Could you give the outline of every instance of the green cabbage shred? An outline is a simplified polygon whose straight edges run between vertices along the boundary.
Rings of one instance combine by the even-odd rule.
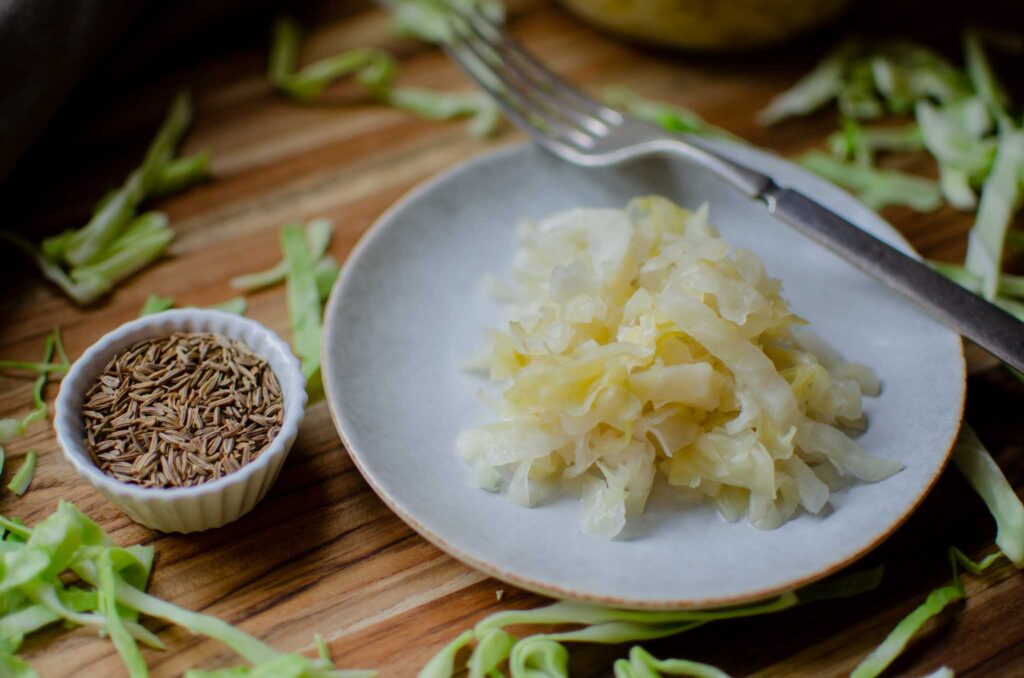
[[[628,88],[621,86],[611,86],[604,89],[602,99],[606,104],[634,117],[660,126],[668,131],[692,134],[698,136],[727,138],[736,141],[743,141],[726,130],[709,123],[692,110],[676,105],[669,104],[645,98]]]
[[[952,583],[932,591],[923,603],[897,624],[883,642],[856,667],[850,678],[873,678],[883,672],[905,648],[913,636],[928,620],[937,615],[950,604],[963,599],[966,595],[958,572],[961,567],[974,574],[981,573],[1005,555],[1018,569],[1024,569],[1024,505],[970,425],[964,422],[953,452],[953,461],[970,484],[983,500],[996,521],[997,529],[996,545],[1001,550],[975,563],[956,548],[949,548],[948,554],[953,576]]]
[[[863,202],[876,210],[891,205],[899,205],[925,212],[933,211],[941,205],[941,194],[938,186],[934,181],[894,170],[880,169],[856,162],[848,162],[817,151],[810,151],[799,159],[804,167],[825,178],[856,193]]]
[[[970,484],[983,500],[996,521],[997,529],[996,544],[1018,569],[1024,569],[1024,505],[970,425],[964,422],[953,452],[953,461]]]
[[[420,674],[420,678],[449,678],[460,670],[454,659],[460,650],[475,641],[475,646],[466,663],[470,678],[490,677],[504,661],[508,663],[512,678],[562,677],[566,675],[568,654],[562,643],[570,642],[615,644],[671,636],[712,622],[777,613],[803,604],[858,595],[874,589],[881,582],[882,568],[876,568],[840,576],[780,595],[768,601],[715,610],[653,611],[624,610],[570,601],[561,601],[533,610],[508,610],[495,613],[478,622],[472,630],[461,634],[434,657]],[[617,665],[618,676],[657,676],[650,667],[664,666],[660,670],[671,675],[702,675],[717,677],[724,673],[678,673],[685,667],[709,667],[679,660],[656,660],[637,647],[631,657],[631,673],[625,673],[625,664]],[[507,632],[506,627],[537,626],[554,627],[568,625],[578,627],[572,630],[537,634],[518,639]]]
[[[0,542],[0,592],[0,676],[37,676],[26,663],[14,657],[26,636],[60,621],[69,626],[89,626],[109,636],[132,678],[143,678],[149,674],[137,642],[163,650],[161,640],[137,622],[141,614],[156,618],[224,643],[252,665],[212,671],[191,670],[185,674],[190,678],[264,677],[276,678],[368,678],[373,672],[339,670],[325,653],[325,644],[318,640],[319,655],[315,658],[278,652],[261,641],[215,617],[185,610],[145,592],[153,566],[153,549],[149,546],[117,547],[103,529],[69,502],[61,501],[56,511],[31,528],[0,515],[4,535]]]
[[[139,316],[143,317],[168,310],[174,307],[175,301],[173,297],[165,297],[155,294],[150,294],[146,299],[140,311]]]
[[[809,114],[838,97],[844,86],[845,73],[853,56],[861,50],[860,41],[850,39],[841,43],[826,55],[818,65],[791,88],[774,99],[758,115],[758,121],[763,125],[772,125],[790,117]]]
[[[975,224],[970,232],[965,267],[981,279],[981,294],[989,299],[995,298],[1002,264],[1004,244],[1007,232],[1021,201],[1021,184],[1024,173],[1024,131],[1013,130],[1001,133],[993,168],[983,186]]]
[[[56,328],[53,332],[46,336],[44,344],[44,355],[42,361],[36,362],[9,360],[0,361],[0,369],[31,372],[36,375],[32,388],[33,408],[28,414],[21,418],[0,419],[0,445],[8,443],[17,438],[24,436],[30,425],[46,419],[48,409],[43,396],[43,390],[51,373],[59,375],[67,372],[70,367],[70,362],[65,351],[59,328]],[[51,361],[56,352],[57,362]]]
[[[148,296],[140,310],[139,316],[142,317],[162,312],[174,308],[175,304],[174,298],[152,294]],[[209,310],[215,310],[236,315],[244,315],[247,308],[247,301],[243,296],[238,296],[219,303],[206,307]]]
[[[209,151],[204,150],[189,156],[174,158],[164,165],[157,177],[152,188],[151,197],[163,197],[181,192],[210,178],[210,164],[212,157]]]
[[[933,590],[922,604],[897,624],[884,641],[857,666],[851,674],[851,678],[874,678],[883,672],[903,651],[915,633],[930,619],[938,615],[950,604],[963,599],[966,595],[959,574],[958,565],[976,574],[984,570],[1001,557],[1001,553],[992,554],[978,563],[972,561],[956,548],[950,548],[948,553],[954,581],[946,586]]]
[[[283,283],[287,277],[288,265],[283,259],[267,270],[237,276],[229,282],[233,288],[246,291],[254,291]],[[321,266],[326,254],[333,232],[333,223],[328,219],[318,218],[312,220],[305,225],[305,232],[306,244],[309,249],[311,257],[318,262],[317,267]]]
[[[438,120],[469,118],[468,130],[475,138],[493,135],[500,122],[500,113],[497,105],[490,97],[479,91],[453,93],[422,88],[401,88],[393,86],[397,71],[397,62],[391,54],[381,49],[370,47],[355,48],[299,67],[299,52],[301,48],[301,29],[293,19],[283,16],[274,21],[267,77],[278,92],[296,102],[309,104],[317,101],[332,83],[352,76],[377,100],[427,119]],[[426,4],[420,3],[414,8],[403,2],[397,11],[428,12]],[[445,10],[438,5],[437,10],[441,21],[447,24]],[[436,37],[432,28],[426,34]]]
[[[34,476],[36,465],[37,455],[34,450],[29,450],[26,454],[23,462],[8,485],[8,489],[19,496],[24,495],[28,489]]]
[[[450,30],[449,5],[464,9],[472,6],[493,22],[499,23],[504,21],[505,12],[502,0],[385,0],[384,4],[390,7],[394,30],[401,35],[412,37],[436,44],[443,44],[449,42],[451,35]]]
[[[832,154],[841,159],[854,160],[863,165],[871,165],[879,152],[913,152],[924,148],[922,136],[916,124],[899,127],[863,127],[855,119],[847,118],[843,122],[843,128],[829,137],[828,143]]]
[[[729,678],[729,674],[709,664],[679,659],[672,659],[662,660],[658,659],[639,646],[634,646],[630,651],[628,659],[620,659],[614,664],[615,678],[656,678],[662,675],[693,676],[697,678]]]
[[[173,236],[164,213],[151,211],[139,214],[138,210],[147,199],[179,191],[209,177],[210,154],[206,151],[182,158],[174,158],[174,151],[192,120],[192,103],[187,93],[182,92],[175,97],[160,129],[148,148],[140,167],[132,172],[121,187],[105,195],[96,206],[88,223],[78,230],[69,230],[44,240],[39,248],[20,236],[7,231],[0,231],[0,236],[19,249],[36,264],[45,278],[56,285],[77,304],[89,305],[110,292],[117,283],[143,269],[162,256]]]
[[[294,348],[300,359],[302,372],[307,381],[307,389],[312,396],[320,395],[322,388],[320,369],[320,351],[322,335],[322,307],[315,271],[315,262],[307,246],[302,228],[297,223],[283,226],[281,233],[281,248],[288,267],[286,290],[289,318]]]
[[[1024,303],[1015,298],[1020,288],[1013,276],[1002,273],[1006,246],[1024,250],[1024,236],[1011,228],[1024,200],[1024,122],[989,60],[985,43],[1019,48],[1020,38],[1010,40],[972,30],[964,32],[964,68],[959,69],[932,50],[906,40],[891,40],[871,45],[852,38],[833,50],[814,70],[767,105],[758,118],[762,124],[773,124],[791,116],[808,114],[835,100],[844,119],[842,131],[833,134],[829,141],[834,159],[814,150],[801,159],[805,167],[854,192],[871,207],[879,209],[887,205],[904,205],[920,211],[933,211],[944,201],[959,210],[977,210],[975,222],[968,236],[968,248],[962,272],[948,264],[936,265],[943,273],[1024,321]],[[872,166],[874,151],[910,152],[922,146],[935,158],[939,177],[937,184],[931,180]],[[908,126],[894,136],[892,128],[862,128],[856,120],[889,115],[907,115],[914,114],[917,132]]]

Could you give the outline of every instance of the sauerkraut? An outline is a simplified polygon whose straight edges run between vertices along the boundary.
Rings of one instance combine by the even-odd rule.
[[[707,204],[692,213],[661,197],[640,197],[619,209],[574,209],[520,225],[509,285],[491,283],[492,290],[508,304],[509,322],[490,334],[485,348],[470,364],[504,386],[500,397],[485,398],[498,416],[495,422],[460,433],[457,450],[472,467],[477,484],[529,507],[555,488],[579,494],[582,502],[584,531],[609,538],[619,535],[630,517],[642,514],[656,476],[662,475],[669,485],[707,497],[730,522],[743,518],[762,530],[778,527],[799,510],[820,513],[834,490],[849,479],[879,482],[903,468],[897,461],[869,456],[847,434],[866,425],[860,400],[879,393],[879,381],[868,367],[845,361],[820,339],[800,327],[807,324],[789,309],[778,280],[769,277],[761,260],[749,250],[731,248],[709,224]]]

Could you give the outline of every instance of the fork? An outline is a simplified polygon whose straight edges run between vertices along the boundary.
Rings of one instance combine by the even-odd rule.
[[[477,10],[473,2],[449,2],[449,36],[444,48],[463,70],[497,101],[508,117],[544,149],[569,162],[586,167],[615,165],[650,154],[676,154],[711,171],[745,195],[766,205],[767,211],[921,307],[926,312],[1019,371],[1024,371],[1024,323],[994,304],[957,285],[926,265],[881,241],[803,193],[777,184],[771,177],[724,157],[710,144],[691,135],[669,135],[656,126],[629,117],[598,102],[561,79],[510,37],[503,28]]]

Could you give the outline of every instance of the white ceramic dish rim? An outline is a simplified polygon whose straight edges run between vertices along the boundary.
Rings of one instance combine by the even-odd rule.
[[[378,497],[398,516],[424,538],[453,557],[489,575],[538,594],[614,607],[651,610],[707,609],[754,602],[818,581],[847,567],[875,549],[905,523],[929,494],[948,465],[959,427],[955,428],[952,438],[946,443],[941,462],[916,500],[891,527],[861,549],[827,567],[782,586],[774,586],[747,594],[697,600],[682,599],[653,602],[589,594],[539,582],[493,565],[456,547],[421,523],[383,488],[383,483],[372,474],[346,435],[342,423],[342,412],[336,411],[331,379],[324,379],[326,398],[334,425],[352,461]],[[459,175],[472,171],[480,164],[500,161],[532,145],[529,141],[509,144],[492,152],[480,154],[425,180],[411,189],[385,210],[363,234],[349,255],[325,306],[324,328],[330,328],[336,300],[350,282],[355,261],[368,249],[395,215],[421,196]],[[967,368],[962,339],[957,337],[963,386],[957,413],[957,421],[962,422],[966,398]],[[915,258],[921,258],[906,238],[886,221],[877,217],[892,235],[894,245]],[[816,176],[804,172],[812,182],[856,200],[850,193]],[[325,336],[321,351],[321,362],[325,374],[332,372],[332,361]],[[720,145],[727,151],[737,144],[722,141],[711,143]],[[766,154],[771,154],[763,149],[755,149]]]
[[[55,406],[54,427],[65,458],[91,483],[121,497],[131,497],[139,501],[193,497],[218,492],[233,484],[245,483],[259,470],[267,468],[272,458],[284,454],[286,441],[293,440],[303,417],[307,398],[304,379],[298,362],[287,343],[273,331],[254,320],[215,310],[201,309],[176,309],[146,316],[130,321],[107,333],[87,349],[74,363],[62,382]],[[212,320],[259,334],[284,357],[285,372],[273,370],[282,390],[285,413],[280,431],[270,444],[256,459],[235,472],[204,484],[181,488],[145,488],[118,481],[102,472],[90,459],[83,440],[75,429],[74,419],[82,417],[80,412],[71,412],[71,399],[89,388],[99,371],[86,369],[92,365],[103,366],[118,351],[127,346],[126,339],[138,331],[164,327],[169,323],[208,325]],[[249,347],[266,360],[267,355]],[[162,336],[165,332],[154,332],[151,336]]]

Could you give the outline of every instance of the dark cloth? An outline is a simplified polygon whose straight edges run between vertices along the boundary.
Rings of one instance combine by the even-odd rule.
[[[85,80],[128,80],[154,58],[189,35],[210,28],[232,16],[266,10],[273,0],[187,0],[176,2],[168,0],[0,0],[0,167],[0,186],[6,181],[18,161],[43,132],[61,107]]]
[[[0,183],[8,176],[16,161],[38,136],[83,76],[94,68],[107,50],[139,17],[144,8],[144,0],[0,0],[0,58],[4,66],[0,69],[0,128],[3,142],[0,146]]]

